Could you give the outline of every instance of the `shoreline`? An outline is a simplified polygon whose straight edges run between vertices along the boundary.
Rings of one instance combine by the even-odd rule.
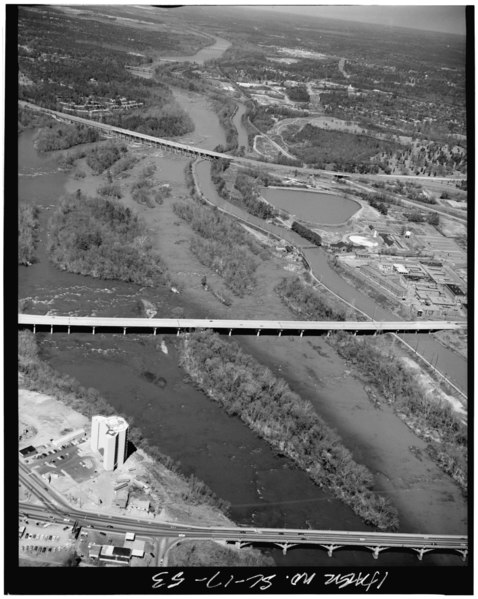
[[[393,481],[404,476],[402,484],[406,481],[414,487],[413,474],[404,473],[399,460],[392,460],[387,465],[386,461],[391,459],[390,454],[385,462],[376,447],[368,445],[367,440],[374,431],[369,424],[362,422],[359,432],[350,427],[349,417],[344,422],[343,415],[349,411],[347,407],[342,405],[339,411],[333,397],[337,398],[337,392],[341,394],[340,385],[324,405],[322,399],[318,405],[316,398],[314,405],[320,414],[327,413],[327,420],[335,425],[341,436],[346,438],[346,445],[355,445],[354,455],[363,455],[367,459],[360,460],[375,472],[387,472],[380,484],[389,492],[394,488]],[[183,292],[188,300],[198,305],[203,309],[228,314],[229,310],[224,308],[214,297],[206,294],[200,285],[200,274],[207,272],[209,277],[220,285],[221,281],[198,263],[182,244],[170,247],[169,256],[165,261],[173,272],[182,272],[188,282],[188,287]],[[293,379],[293,390],[302,389],[305,397],[316,396],[316,383],[307,381],[311,374],[306,374],[302,381],[298,380],[297,373],[305,370],[302,365],[303,359],[291,352],[291,347],[284,338],[281,343],[276,342],[273,347],[264,348],[265,341],[254,339],[254,354],[265,352],[264,357],[266,362],[272,362],[272,370],[277,370],[277,363],[289,363],[287,380]],[[187,226],[183,225],[172,227],[178,219],[173,217],[164,218],[164,207],[156,208],[149,210],[128,200],[121,200],[134,207],[136,211],[144,216],[148,215],[150,224],[154,226],[157,237],[161,239],[163,243],[158,247],[161,251],[161,245],[175,244],[171,237],[177,240],[182,231],[188,235]],[[176,187],[174,196],[187,192],[183,174],[186,160],[182,159],[163,157],[160,162],[159,169],[162,175],[166,171],[169,177],[173,176],[173,182]],[[336,365],[336,359],[330,355],[330,350],[322,349],[326,356],[319,356],[318,373],[314,373],[314,378],[318,378],[322,383],[330,378],[331,362]],[[360,397],[356,398],[355,405],[360,405],[359,410],[367,410],[373,416],[374,412],[365,393],[360,393]],[[94,182],[90,176],[81,181],[76,181],[69,177],[69,186],[85,185],[91,188]],[[433,531],[434,526],[422,525],[420,519],[413,517],[410,522],[410,526]],[[356,393],[357,380],[350,376],[342,385],[348,386],[349,392]],[[314,348],[303,348],[314,365],[317,365],[317,353]],[[403,488],[399,491],[403,496],[401,512],[407,507],[407,490]],[[383,449],[389,449],[389,440],[385,437],[378,445]],[[422,511],[425,520],[438,520],[443,518],[430,518],[430,513],[434,510]],[[191,270],[199,274],[191,286],[191,280],[189,274]],[[447,507],[445,511],[455,514],[455,524],[459,510],[463,514],[462,508],[452,511]],[[338,383],[341,378],[340,367],[333,376]],[[446,478],[438,487],[449,488]],[[261,311],[267,314],[266,300],[262,307]],[[419,460],[413,461],[413,469],[419,467]],[[252,340],[248,340],[244,343],[249,346],[253,345]],[[405,524],[409,518],[404,518],[401,513],[401,520]],[[395,476],[397,467],[400,472],[400,476]],[[280,274],[286,274],[281,265]],[[435,504],[440,503],[435,494]],[[345,365],[341,373],[348,370]],[[446,477],[440,473],[438,479]],[[174,179],[180,177],[181,183]],[[327,393],[331,393],[332,389],[328,388]],[[413,436],[416,446],[417,438]],[[174,169],[168,168],[174,164]],[[415,493],[420,491],[415,488]],[[395,466],[391,467],[394,462]]]

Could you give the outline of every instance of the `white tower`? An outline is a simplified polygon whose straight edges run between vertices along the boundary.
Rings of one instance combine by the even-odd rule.
[[[113,470],[123,464],[126,457],[128,424],[123,418],[116,416],[109,417],[97,416],[92,417],[91,444],[91,448],[95,451],[100,451],[103,456],[103,463],[105,470]]]

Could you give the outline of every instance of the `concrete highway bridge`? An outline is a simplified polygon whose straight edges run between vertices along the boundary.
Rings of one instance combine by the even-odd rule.
[[[285,321],[194,319],[85,317],[46,315],[18,314],[18,326],[23,329],[27,328],[35,332],[59,332],[76,333],[80,332],[97,333],[140,333],[153,334],[190,332],[201,330],[210,330],[228,335],[237,334],[258,335],[265,334],[281,336],[283,334],[304,336],[330,334],[336,331],[343,331],[358,335],[375,335],[387,333],[431,333],[443,330],[457,330],[466,328],[466,322],[450,321],[423,321],[413,322],[407,321],[389,322],[367,321]]]
[[[284,165],[259,161],[204,149],[193,146],[124,129],[93,120],[49,109],[24,101],[18,101],[20,105],[49,114],[55,118],[64,121],[83,124],[89,127],[98,129],[109,135],[164,149],[177,154],[187,155],[209,159],[216,160],[221,158],[249,166],[261,165],[272,169],[276,168],[283,169],[288,167]],[[410,175],[378,175],[332,171],[302,167],[293,167],[297,171],[308,174],[336,176],[344,178],[361,178],[390,177],[394,179],[425,179],[430,181],[430,177],[425,177]],[[459,177],[433,177],[433,181],[449,182],[466,180],[466,175]]]
[[[20,462],[20,482],[34,495],[43,502],[43,506],[34,505],[24,502],[20,503],[19,510],[21,516],[47,521],[54,521],[64,524],[68,520],[72,523],[77,521],[79,525],[102,531],[131,532],[142,535],[167,537],[175,543],[187,540],[208,540],[223,541],[234,544],[239,548],[249,545],[273,544],[281,548],[285,555],[289,549],[298,546],[311,545],[325,549],[331,557],[334,551],[341,548],[362,547],[371,551],[376,560],[382,551],[389,549],[406,549],[415,551],[421,561],[424,554],[436,550],[460,553],[464,562],[468,554],[468,539],[466,535],[413,534],[299,529],[280,529],[249,527],[225,527],[213,526],[205,527],[189,525],[171,524],[151,519],[126,517],[97,512],[82,511],[72,506],[33,471]]]

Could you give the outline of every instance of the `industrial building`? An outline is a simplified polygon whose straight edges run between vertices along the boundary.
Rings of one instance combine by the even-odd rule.
[[[92,418],[91,441],[91,450],[98,451],[103,455],[103,465],[105,469],[109,471],[114,470],[122,465],[126,458],[127,447],[128,425],[126,421],[121,417],[116,416],[106,417],[97,415]]]

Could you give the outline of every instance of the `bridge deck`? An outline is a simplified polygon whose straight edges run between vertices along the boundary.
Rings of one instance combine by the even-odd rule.
[[[197,329],[230,330],[250,330],[259,331],[263,330],[282,331],[347,331],[356,332],[423,331],[456,330],[466,328],[466,322],[450,321],[426,321],[412,322],[408,321],[388,322],[366,321],[288,321],[242,320],[194,319],[146,318],[76,317],[71,316],[18,314],[18,325],[89,327],[151,329],[155,328],[162,329],[184,330]]]
[[[182,151],[199,156],[216,159],[221,158],[248,165],[257,166],[258,162],[255,160],[196,147],[161,138],[158,138],[137,132],[124,129],[96,121],[83,118],[75,115],[44,108],[28,102],[20,101],[20,105],[25,105],[33,109],[47,113],[64,120],[81,123],[85,125],[120,135],[122,135],[148,143],[158,144],[165,147]],[[354,178],[364,177],[364,174],[335,171],[329,171],[322,169],[315,169],[304,167],[296,167],[301,172],[316,174],[324,174]],[[410,179],[425,179],[428,177],[422,176],[404,175],[396,174],[392,176],[378,173],[377,177],[388,177]],[[461,181],[467,177],[465,175],[458,177],[434,177],[433,181]],[[267,163],[268,168],[284,168],[284,166],[276,163]]]

